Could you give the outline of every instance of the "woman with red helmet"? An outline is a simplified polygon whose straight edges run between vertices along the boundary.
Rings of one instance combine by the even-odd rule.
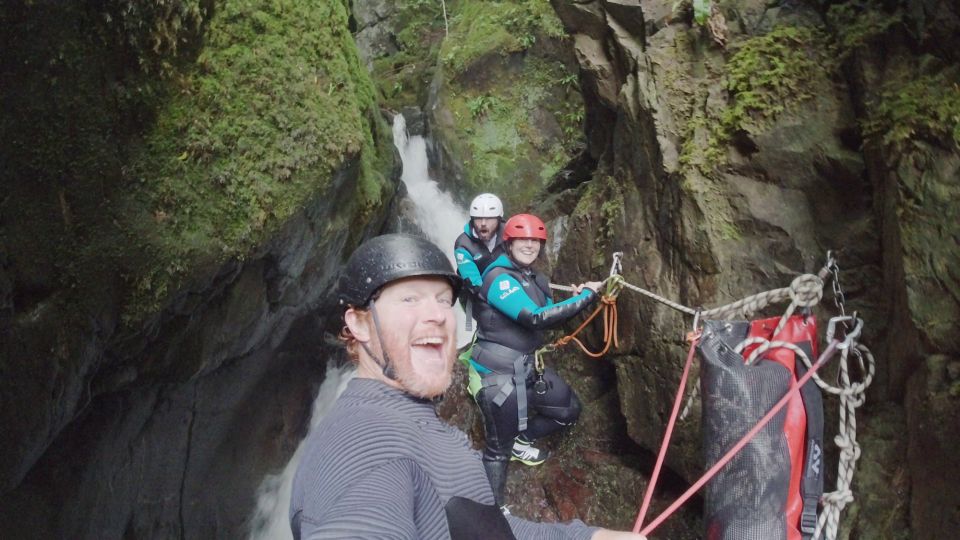
[[[478,295],[485,302],[478,302],[474,313],[478,323],[478,333],[469,364],[473,394],[483,413],[486,437],[483,461],[498,504],[503,505],[508,464],[512,459],[530,465],[538,465],[546,459],[546,452],[532,446],[532,441],[573,424],[579,416],[581,403],[569,385],[550,367],[541,374],[534,373],[533,354],[543,343],[542,331],[558,326],[593,304],[598,297],[599,282],[588,282],[577,287],[575,296],[557,303],[553,302],[548,278],[531,267],[538,257],[548,237],[544,222],[534,215],[520,214],[512,217],[504,224],[503,235],[505,251],[486,268]]]

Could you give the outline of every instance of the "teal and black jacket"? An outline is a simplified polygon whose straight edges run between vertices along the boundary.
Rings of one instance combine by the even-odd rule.
[[[506,254],[502,254],[489,265],[484,273],[479,295],[486,302],[478,302],[474,312],[479,327],[478,342],[492,342],[514,350],[521,354],[530,354],[543,344],[543,331],[560,325],[594,303],[599,296],[587,288],[579,294],[558,303],[553,302],[548,279],[543,275],[530,268],[518,268]],[[495,370],[494,366],[485,366]]]
[[[468,221],[464,228],[464,232],[456,240],[454,250],[458,273],[464,280],[465,287],[475,294],[482,285],[482,274],[489,264],[495,260],[503,251],[502,235],[503,229],[503,223],[501,223],[496,232],[496,242],[493,252],[489,250],[485,242],[475,236],[470,222]]]

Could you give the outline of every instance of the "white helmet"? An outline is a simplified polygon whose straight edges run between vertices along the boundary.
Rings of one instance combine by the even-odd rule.
[[[483,193],[474,198],[470,205],[470,217],[489,218],[495,217],[498,218],[503,218],[503,206],[501,201],[497,196],[490,193]]]

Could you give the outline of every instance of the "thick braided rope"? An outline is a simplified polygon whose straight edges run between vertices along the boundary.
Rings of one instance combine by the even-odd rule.
[[[700,317],[714,317],[720,319],[736,315],[742,312],[744,317],[750,317],[754,311],[761,309],[772,303],[778,302],[790,298],[791,302],[779,322],[773,334],[778,334],[784,326],[797,307],[807,308],[816,305],[822,299],[824,279],[827,271],[825,266],[818,275],[808,274],[803,274],[794,279],[789,287],[771,290],[751,296],[730,304],[700,313]],[[690,394],[679,417],[681,421],[688,416],[699,394],[699,386],[693,383]],[[814,377],[818,380],[817,384],[822,386],[819,377],[815,373]]]
[[[802,274],[793,279],[789,287],[763,292],[726,305],[703,312],[699,317],[713,317],[721,319],[743,313],[743,317],[748,318],[756,311],[776,302],[790,298],[791,301],[772,334],[777,336],[798,306],[806,308],[814,306],[823,298],[823,283],[830,271],[829,262],[815,275],[811,274]],[[700,394],[700,387],[694,383],[680,416],[680,420],[685,420],[693,407],[694,402]],[[814,374],[817,379],[820,377]]]
[[[872,354],[866,346],[857,343],[854,353],[861,362],[866,358],[866,365],[860,365],[865,375],[861,382],[851,384],[848,365],[849,348],[843,350],[840,361],[840,380],[842,388],[832,392],[840,396],[839,422],[838,434],[834,440],[840,450],[840,454],[835,491],[826,493],[822,497],[823,510],[820,515],[813,535],[814,539],[822,538],[833,540],[837,537],[840,514],[847,504],[853,502],[854,498],[851,487],[856,464],[862,452],[856,438],[856,410],[865,402],[865,391],[872,381],[875,368],[875,362]]]
[[[750,356],[746,358],[745,365],[753,365],[759,356],[771,349],[776,348],[785,348],[791,350],[798,356],[802,358],[805,364],[811,365],[811,361],[804,351],[793,343],[777,340],[771,341],[761,337],[746,338],[736,346],[734,350],[739,354],[749,346],[755,344],[761,345],[751,352]]]
[[[803,274],[794,279],[790,286],[766,291],[752,295],[728,304],[707,310],[700,310],[700,318],[726,319],[740,314],[747,318],[757,311],[771,304],[791,299],[791,306],[781,320],[780,329],[796,307],[809,307],[818,303],[822,296],[823,282],[830,273],[829,266],[825,265],[817,274]],[[688,315],[696,316],[697,310],[676,302],[623,280],[623,286]],[[622,269],[620,262],[621,252],[616,252],[609,276],[605,279],[604,283],[620,273]],[[576,290],[572,287],[550,283],[550,287],[557,290],[572,292]]]

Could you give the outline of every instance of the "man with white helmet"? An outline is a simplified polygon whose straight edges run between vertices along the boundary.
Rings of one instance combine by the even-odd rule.
[[[501,200],[491,193],[482,193],[474,198],[470,205],[470,221],[464,226],[464,231],[457,239],[454,247],[458,273],[464,280],[465,287],[474,294],[482,284],[482,273],[488,264],[497,258],[502,243],[503,207]]]

